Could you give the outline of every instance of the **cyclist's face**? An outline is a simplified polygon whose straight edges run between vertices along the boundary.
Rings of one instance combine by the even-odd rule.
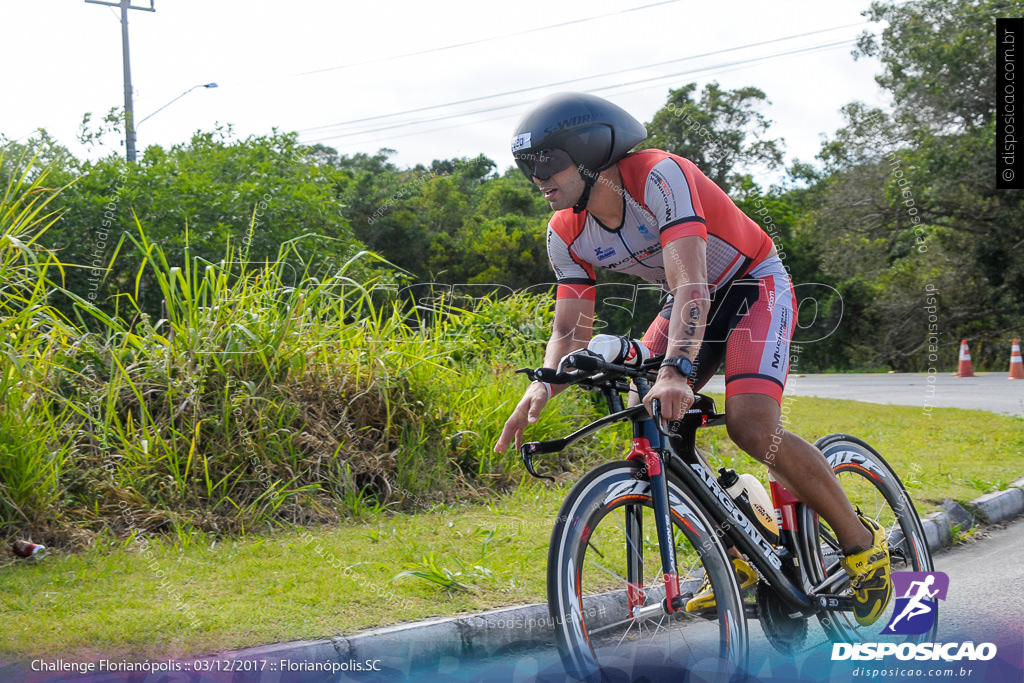
[[[574,166],[565,169],[544,180],[534,177],[533,181],[538,185],[553,210],[560,210],[573,207],[581,198],[585,185],[578,169]]]

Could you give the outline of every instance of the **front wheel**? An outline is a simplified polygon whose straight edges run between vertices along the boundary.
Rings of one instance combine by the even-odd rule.
[[[551,540],[548,561],[548,602],[564,667],[577,678],[603,681],[608,672],[619,669],[631,680],[657,670],[722,672],[743,664],[747,645],[747,630],[741,596],[727,554],[707,517],[679,483],[669,476],[668,488],[682,596],[688,600],[707,576],[714,590],[718,604],[705,612],[658,613],[648,618],[634,618],[634,609],[661,603],[665,594],[649,480],[645,479],[641,464],[628,462],[609,463],[591,471],[575,485],[561,508]]]
[[[815,445],[824,454],[851,503],[887,532],[892,572],[933,572],[932,559],[919,517],[905,488],[896,473],[874,449],[863,441],[844,434],[834,434],[822,438]],[[811,564],[812,579],[817,584],[828,582],[826,592],[849,596],[849,580],[839,561],[843,553],[834,533],[826,522],[804,506],[803,528],[816,530],[816,542],[811,542],[811,552],[815,557]],[[833,612],[820,615],[819,619],[832,640],[849,642],[878,641],[897,608],[897,599],[906,597],[895,593],[887,608],[874,624],[861,627],[850,612]],[[937,602],[932,602],[931,626],[923,633],[904,635],[907,640],[922,641],[934,640],[937,627]],[[894,634],[885,631],[886,640],[891,640]],[[927,627],[927,619],[919,623]]]

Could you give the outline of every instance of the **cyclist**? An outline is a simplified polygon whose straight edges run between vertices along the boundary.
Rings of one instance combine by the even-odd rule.
[[[878,619],[892,595],[886,533],[873,521],[855,513],[823,455],[803,438],[784,430],[780,417],[796,313],[792,285],[770,238],[689,160],[657,149],[627,153],[648,136],[645,127],[621,108],[596,96],[563,92],[540,101],[523,116],[514,132],[511,148],[519,168],[540,190],[554,211],[547,233],[548,254],[557,279],[555,316],[543,366],[555,369],[562,356],[586,346],[592,334],[596,294],[595,265],[632,274],[662,286],[668,294],[667,302],[642,339],[653,355],[665,355],[654,385],[644,400],[649,412],[652,400],[659,399],[665,419],[680,419],[694,401],[694,395],[725,361],[727,429],[731,439],[750,456],[767,465],[776,479],[831,524],[844,550],[842,564],[851,577],[857,622],[867,625]],[[519,449],[527,425],[536,422],[547,401],[565,387],[538,382],[531,384],[505,424],[494,451],[505,451],[513,441]],[[757,582],[756,571],[739,556],[732,560],[743,588]],[[695,610],[714,606],[714,595],[708,582],[686,607]]]

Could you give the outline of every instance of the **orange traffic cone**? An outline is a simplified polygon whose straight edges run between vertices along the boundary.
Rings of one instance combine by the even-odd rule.
[[[955,376],[962,377],[973,377],[974,375],[970,354],[966,340],[962,340],[961,345],[959,359],[958,371]]]
[[[1022,361],[1019,339],[1014,339],[1012,344],[1009,374],[1008,379],[1024,379],[1024,361]]]

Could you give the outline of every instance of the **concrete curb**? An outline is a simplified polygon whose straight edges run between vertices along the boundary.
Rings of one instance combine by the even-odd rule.
[[[1013,481],[1008,489],[982,495],[968,502],[966,508],[953,501],[946,499],[941,506],[945,511],[931,513],[922,522],[929,548],[934,551],[952,545],[953,539],[952,528],[957,525],[961,531],[972,527],[976,516],[986,523],[995,524],[1004,522],[1024,513],[1024,477]]]

